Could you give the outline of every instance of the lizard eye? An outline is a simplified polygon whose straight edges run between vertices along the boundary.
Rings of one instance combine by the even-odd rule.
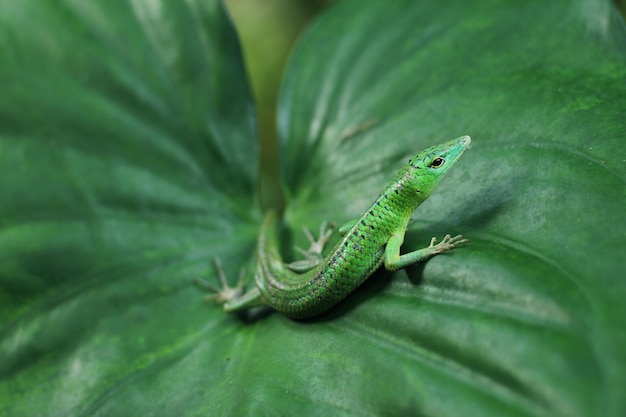
[[[444,159],[440,157],[437,157],[431,162],[430,167],[437,168],[442,166],[444,162]]]

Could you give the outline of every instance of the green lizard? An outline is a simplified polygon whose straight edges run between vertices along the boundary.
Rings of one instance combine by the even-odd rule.
[[[342,237],[327,257],[323,259],[321,252],[332,231],[328,231],[322,226],[319,239],[315,242],[307,231],[312,248],[305,252],[307,260],[288,264],[284,263],[279,252],[278,223],[277,215],[272,210],[267,214],[263,222],[258,242],[255,278],[256,286],[247,292],[243,292],[242,277],[237,288],[228,287],[217,258],[216,263],[223,288],[217,289],[198,279],[215,293],[208,296],[223,304],[225,311],[230,312],[257,306],[268,306],[294,319],[313,317],[326,311],[341,301],[366,280],[383,264],[387,270],[394,271],[444,252],[469,241],[460,235],[453,237],[447,234],[439,244],[434,237],[428,247],[401,255],[400,250],[408,223],[414,210],[429,197],[444,176],[471,143],[470,136],[465,136],[426,149],[407,162],[374,202],[361,217],[341,227],[339,232]]]

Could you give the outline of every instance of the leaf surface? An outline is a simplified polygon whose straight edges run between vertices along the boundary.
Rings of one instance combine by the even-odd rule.
[[[254,113],[236,38],[219,2],[105,1],[0,1],[0,164],[8,174],[0,177],[0,415],[227,415],[622,416],[626,407],[626,347],[623,268],[625,187],[626,39],[623,23],[609,1],[572,1],[388,2],[343,0],[314,22],[301,42],[286,73],[278,109],[283,180],[288,197],[286,253],[291,240],[304,247],[301,226],[315,228],[323,220],[346,222],[363,212],[404,161],[428,145],[470,133],[474,144],[427,202],[415,214],[403,250],[425,247],[432,236],[463,232],[473,244],[399,273],[379,272],[339,306],[319,319],[297,322],[274,313],[250,322],[200,303],[201,294],[190,282],[201,275],[218,284],[211,258],[218,254],[232,283],[240,267],[250,263],[260,217],[255,198],[257,159]]]
[[[446,2],[368,2],[344,1],[313,26],[292,59],[280,103],[283,172],[290,198],[288,220],[313,225],[324,218],[340,223],[359,216],[404,162],[427,146],[466,134],[473,136],[473,148],[464,155],[432,197],[417,210],[404,247],[407,252],[427,245],[430,237],[462,232],[473,244],[413,269],[393,275],[386,284],[374,284],[355,295],[354,310],[336,320],[351,341],[339,356],[356,363],[362,375],[347,378],[345,390],[368,400],[358,408],[360,413],[399,415],[533,415],[559,416],[622,415],[626,408],[622,393],[626,387],[625,334],[619,330],[626,316],[622,301],[626,293],[624,266],[619,260],[626,247],[624,230],[626,198],[626,124],[625,27],[610,2],[590,1],[522,2],[518,1]],[[363,379],[371,385],[372,392],[362,388]],[[325,382],[329,376],[310,377]]]
[[[180,392],[189,391],[188,377],[180,373],[173,386],[166,374],[197,347],[224,316],[216,314],[212,322],[192,281],[197,277],[215,274],[211,257],[219,255],[227,269],[236,271],[255,245],[259,213],[255,199],[257,159],[254,110],[235,33],[219,2],[113,1],[100,2],[27,0],[0,4],[0,164],[4,172],[0,177],[0,323],[0,415],[98,415],[151,414],[160,409],[166,416],[187,410],[188,404],[172,401]],[[167,386],[167,396],[158,387],[159,381]]]

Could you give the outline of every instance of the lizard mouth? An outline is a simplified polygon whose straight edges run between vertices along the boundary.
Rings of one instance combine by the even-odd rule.
[[[459,139],[461,145],[463,145],[466,149],[470,149],[471,147],[471,140],[470,136],[466,135]]]

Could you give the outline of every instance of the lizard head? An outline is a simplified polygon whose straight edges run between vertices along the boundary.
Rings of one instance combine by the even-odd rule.
[[[419,194],[422,201],[428,197],[438,185],[440,181],[459,158],[465,150],[469,148],[471,143],[471,138],[467,135],[462,137],[437,145],[428,148],[421,152],[407,163],[404,175],[404,186],[409,188]]]

